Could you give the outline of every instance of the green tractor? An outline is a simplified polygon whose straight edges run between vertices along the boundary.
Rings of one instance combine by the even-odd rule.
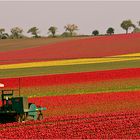
[[[36,105],[32,103],[28,103],[28,101],[27,97],[24,97],[20,96],[16,97],[16,95],[14,98],[14,90],[1,90],[1,98],[2,104],[0,108],[0,123],[2,123],[14,121],[19,122],[30,120],[39,120],[43,119],[43,115],[42,111],[46,110],[46,108],[44,107],[36,106]]]

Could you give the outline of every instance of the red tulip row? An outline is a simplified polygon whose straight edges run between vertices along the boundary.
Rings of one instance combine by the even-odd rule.
[[[104,103],[119,102],[127,102],[131,101],[135,102],[140,100],[140,91],[134,91],[132,92],[116,92],[112,93],[114,92],[107,93],[89,94],[85,94],[79,95],[81,94],[76,95],[72,95],[58,96],[47,96],[41,97],[29,98],[29,102],[32,102],[38,105],[45,106],[52,109],[57,107],[57,108],[62,106],[73,107],[77,105],[81,105],[85,104],[90,105],[99,105],[100,103]]]
[[[30,122],[18,123],[0,124],[0,137],[1,139],[5,138],[5,139],[9,138],[14,139],[27,139],[25,138],[32,139],[45,139],[43,138],[49,139],[56,138],[54,139],[69,138],[75,138],[90,139],[88,138],[96,139],[94,138],[103,139],[109,139],[116,138],[114,139],[131,138],[140,138],[140,112],[121,112],[123,113],[97,114],[91,114],[81,115],[69,116],[53,117],[44,119],[46,120]]]
[[[36,103],[34,104],[44,106],[48,109],[47,110],[46,112],[43,112],[49,116],[60,115],[68,114],[66,115],[73,114],[85,113],[90,112],[90,113],[95,112],[103,112],[119,110],[136,110],[140,109],[140,102],[139,104],[140,98],[140,91],[134,91],[132,92],[118,92],[106,93],[90,94],[74,95],[56,96],[48,96],[32,98],[29,98],[29,102]]]
[[[18,88],[20,83],[21,88],[22,87],[29,87],[46,86],[58,85],[71,84],[75,83],[90,82],[95,82],[100,81],[113,79],[136,78],[140,77],[140,68],[132,68],[128,69],[112,70],[105,71],[89,72],[74,73],[64,74],[47,75],[41,76],[21,77],[20,79],[18,78],[10,78],[0,79],[0,82],[4,84],[5,84],[5,88]]]
[[[140,98],[140,91],[134,91],[132,92],[117,92],[107,93],[89,94],[85,94],[79,95],[81,94],[74,95],[56,96],[47,96],[41,97],[29,98],[29,102],[34,103],[37,105],[44,107],[48,108],[47,109],[44,113],[44,115],[51,116],[62,115],[67,114],[65,115],[84,113],[84,114],[88,112],[92,113],[93,112],[102,112],[122,110],[139,110],[140,108],[140,102],[139,104]],[[1,101],[0,103],[1,105]]]

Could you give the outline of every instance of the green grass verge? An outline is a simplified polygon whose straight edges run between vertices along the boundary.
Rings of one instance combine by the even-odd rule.
[[[0,70],[0,78],[11,77],[28,76],[39,75],[56,74],[70,73],[83,72],[95,71],[108,70],[118,69],[127,68],[136,68],[140,67],[140,60],[136,60],[134,61],[130,61],[114,62],[105,63],[91,64],[79,64],[75,65],[61,66],[54,66],[44,67],[28,68],[14,69]]]

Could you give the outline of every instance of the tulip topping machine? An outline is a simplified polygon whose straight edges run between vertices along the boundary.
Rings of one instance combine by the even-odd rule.
[[[36,104],[28,102],[28,98],[27,97],[23,97],[19,95],[20,96],[14,96],[14,91],[16,90],[6,90],[2,89],[4,90],[0,90],[1,94],[1,98],[0,115],[0,122],[9,122],[13,121],[20,122],[30,120],[39,120],[43,119],[43,115],[42,111],[46,110],[46,107],[36,106]]]

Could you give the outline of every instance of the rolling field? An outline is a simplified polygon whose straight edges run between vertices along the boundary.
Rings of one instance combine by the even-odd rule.
[[[58,60],[70,59],[89,58],[95,58],[108,56],[121,55],[132,53],[136,53],[140,51],[139,42],[140,44],[140,34],[131,34],[127,35],[114,35],[110,37],[111,36],[91,37],[92,38],[79,39],[52,44],[45,45],[40,47],[29,48],[18,50],[8,51],[4,52],[0,52],[0,64],[10,64],[14,63],[33,62],[41,61]]]
[[[22,137],[23,138],[53,138],[57,139],[64,138],[84,138],[82,139],[90,138],[94,139],[129,138],[140,138],[140,129],[139,125],[140,117],[140,56],[140,34],[129,34],[127,35],[118,35],[71,39],[72,38],[64,39],[55,39],[45,40],[41,43],[34,40],[27,41],[28,45],[23,40],[23,44],[18,49],[18,45],[22,42],[22,40],[16,43],[9,40],[9,45],[4,44],[6,47],[0,45],[1,52],[0,53],[0,83],[6,84],[5,85],[4,89],[14,89],[18,91],[15,92],[16,96],[19,92],[18,89],[20,85],[20,95],[29,97],[29,101],[42,106],[44,106],[48,109],[44,112],[45,120],[32,122],[0,124],[0,138],[7,138],[7,135],[14,139]],[[10,49],[7,48],[11,45]]]

